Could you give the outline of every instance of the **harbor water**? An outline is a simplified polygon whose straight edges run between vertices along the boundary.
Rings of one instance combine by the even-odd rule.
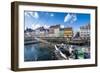
[[[49,46],[43,43],[35,43],[37,44],[32,44],[24,45],[24,60],[25,62],[34,61],[42,61],[55,60],[59,60],[60,58],[59,57],[59,53],[57,58],[57,54],[55,54],[55,47],[53,46],[54,47],[49,47],[50,45]],[[74,49],[71,49],[75,51],[72,51],[72,53],[69,58],[74,60],[75,59],[89,59],[90,57],[90,48],[88,46],[84,46],[72,45],[68,45],[67,48],[72,48]],[[67,50],[64,50],[60,49],[61,52],[64,53],[62,52]],[[66,52],[64,52],[65,56],[66,54]],[[71,47],[72,46],[74,47]]]

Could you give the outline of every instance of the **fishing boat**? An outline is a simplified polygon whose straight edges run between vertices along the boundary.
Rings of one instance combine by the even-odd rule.
[[[70,54],[68,46],[62,43],[63,44],[59,44],[55,45],[55,53],[58,59],[65,59],[65,60],[69,59],[70,55]]]

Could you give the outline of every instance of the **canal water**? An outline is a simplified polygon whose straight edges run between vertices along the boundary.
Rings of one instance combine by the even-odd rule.
[[[54,47],[50,48],[52,47],[48,47],[48,45],[42,43],[38,43],[36,44],[32,44],[24,45],[24,60],[25,62],[34,61],[40,61],[53,60],[60,60],[56,58],[54,51]],[[83,46],[79,46],[73,45],[74,49],[78,50],[76,52],[78,53],[76,53],[70,58],[75,59],[84,59],[87,58],[85,59],[90,58],[90,52],[88,48],[90,47]]]
[[[53,50],[51,48],[47,48],[47,45],[42,43],[37,43],[39,44],[35,44],[25,45],[24,48],[24,61],[36,61],[49,60],[53,60],[54,59],[53,56]]]

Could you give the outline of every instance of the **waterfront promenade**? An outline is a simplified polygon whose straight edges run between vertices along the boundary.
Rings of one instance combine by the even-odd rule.
[[[56,43],[60,43],[71,44],[78,45],[82,45],[89,43],[89,42],[85,40],[76,39],[70,40],[65,39],[67,38],[61,37],[44,37],[46,38],[42,37],[33,37],[35,38],[32,37],[30,38],[28,38],[24,40],[24,44],[32,44],[41,42],[44,43],[49,43],[47,42]],[[87,42],[88,43],[86,43],[86,42]]]

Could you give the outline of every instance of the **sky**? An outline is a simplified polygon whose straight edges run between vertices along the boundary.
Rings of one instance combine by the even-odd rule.
[[[25,28],[23,29],[30,28],[34,30],[37,28],[44,26],[42,27],[47,28],[51,27],[49,26],[60,24],[61,28],[72,27],[74,31],[75,31],[79,30],[80,26],[82,26],[86,25],[90,23],[90,14],[77,13],[73,13],[59,12],[46,12],[40,11],[42,12],[38,11],[24,11],[24,26]]]

